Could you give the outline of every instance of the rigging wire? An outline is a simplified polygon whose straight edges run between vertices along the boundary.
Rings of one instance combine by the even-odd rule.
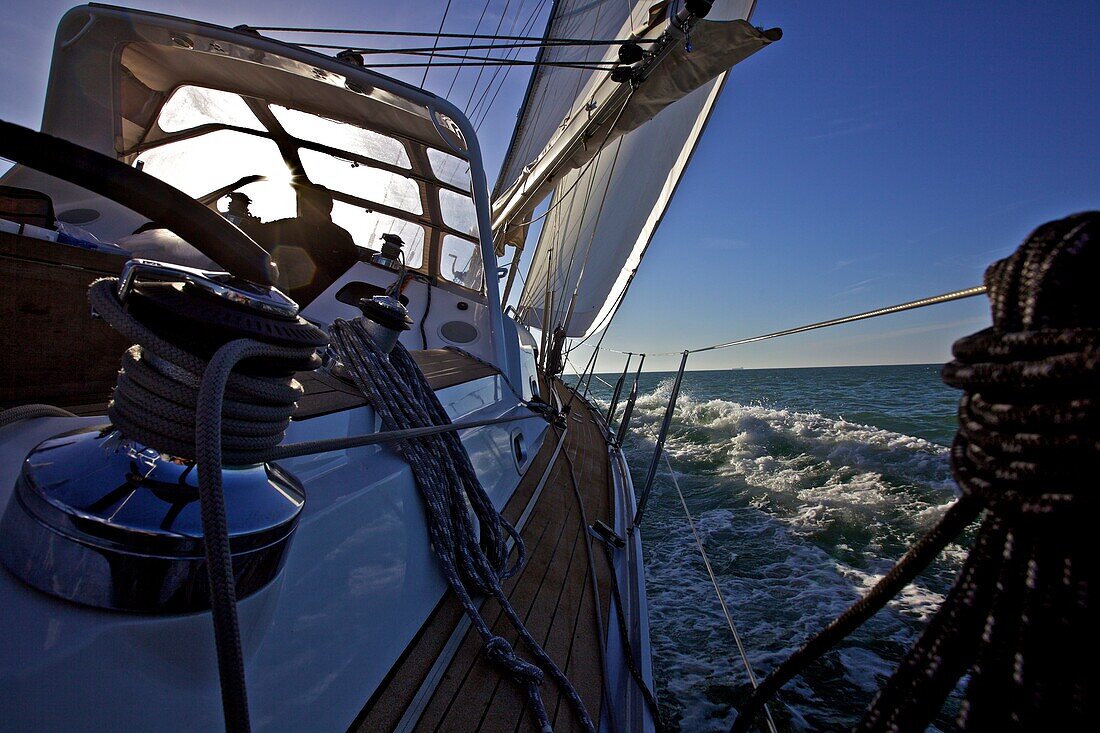
[[[933,296],[932,296],[825,321],[818,322],[760,335],[687,350],[690,353],[698,353],[726,348],[804,332],[873,318],[982,295],[986,293],[986,286],[976,286]],[[660,356],[681,355],[683,351],[655,352],[650,356]],[[626,355],[628,352],[606,347],[606,351]]]
[[[591,46],[605,46],[610,43],[606,41],[600,41],[589,43],[567,40],[547,39],[540,43],[507,42],[498,44],[494,43],[473,45],[473,39],[470,45],[439,46],[434,50],[453,52],[468,50],[499,50],[504,49],[511,50],[538,49],[558,47]],[[328,44],[303,42],[295,45],[317,49],[334,50],[346,50],[365,55],[420,53],[429,53],[433,47],[425,46],[387,48],[368,46],[349,46],[345,44]],[[633,41],[623,41],[618,43],[633,43]]]
[[[425,86],[427,77],[434,57],[434,47],[437,46],[451,7],[451,0],[447,0],[446,5],[440,23],[439,28],[435,35],[432,56],[430,56],[426,66],[424,72],[420,86],[423,88]]]
[[[610,389],[614,389],[614,386],[609,383],[598,375],[593,372],[593,378],[594,378],[605,386]]]
[[[471,56],[465,53],[449,53],[438,50],[425,49],[423,50],[404,50],[397,52],[386,51],[381,53],[396,55],[407,55],[417,57],[427,56],[436,58],[457,59],[467,59],[471,62],[470,66],[477,65],[472,62],[505,62],[525,65],[548,66],[559,66],[567,64],[586,67],[593,66],[610,69],[618,65],[619,61],[574,61],[546,62],[523,59],[511,59],[506,56],[502,57],[484,56]],[[496,47],[500,49],[507,49],[507,47]],[[376,65],[371,63],[371,67]]]
[[[400,31],[386,30],[370,30],[261,26],[249,26],[249,30],[265,32],[377,36],[408,37],[425,37],[482,40],[499,40],[541,43],[548,39],[524,35],[469,34],[457,33]],[[552,40],[558,43],[572,45],[622,45],[630,43],[651,44],[659,39],[601,39],[561,38]]]
[[[485,0],[482,10],[474,30],[475,33],[479,30],[489,6],[492,0]],[[449,97],[462,70],[463,69],[457,68],[444,97]],[[436,51],[444,51],[461,50],[459,47],[453,46],[444,47],[432,46]],[[468,54],[470,50],[474,50],[474,39],[471,39],[463,51],[463,58]],[[376,51],[368,51],[365,49],[358,52],[363,53],[376,53]],[[411,50],[402,48],[401,52],[405,53]],[[477,46],[478,50],[484,49],[484,46]],[[438,36],[436,40],[438,43]]]
[[[594,62],[587,64],[564,62],[542,62],[514,59],[516,60],[487,58],[483,60],[435,62],[430,60],[425,62],[400,62],[371,64],[370,69],[391,68],[427,68],[484,67],[508,67],[519,66],[564,68],[595,71],[609,71],[613,67],[600,65],[604,62]]]
[[[480,118],[474,121],[475,132],[479,131],[481,125],[488,117],[489,113],[496,101],[498,95],[511,72],[511,67],[506,67],[500,82],[487,105],[482,108]],[[523,25],[522,32],[526,33],[530,30],[545,5],[546,0],[540,0]],[[497,77],[500,73],[501,69],[497,67],[481,95],[471,114],[476,114],[478,110],[483,104]],[[516,48],[506,52],[505,57],[518,58],[521,49]],[[514,30],[520,14],[518,9],[510,30]],[[535,60],[541,60],[541,51],[540,51]],[[534,73],[539,67],[535,67]]]
[[[563,197],[572,191],[593,163],[595,157],[587,161],[575,180],[567,190],[556,196],[550,207],[540,215],[515,225],[519,227],[525,227],[544,218],[559,205]],[[614,120],[608,128],[598,149],[602,150],[606,145],[619,121],[634,92],[633,86],[617,112]],[[513,225],[509,222],[504,226],[507,228]],[[545,62],[544,65],[551,65],[555,62]],[[579,85],[577,92],[579,94]]]
[[[523,99],[518,112],[516,125],[508,149],[502,163],[498,179],[494,186],[494,195],[499,191],[503,182],[503,177],[511,166],[513,157],[516,151],[513,147],[518,144],[522,132],[526,126],[525,121],[530,116],[536,116],[541,108],[544,97],[539,97],[533,112],[529,115],[529,106],[541,78],[540,69],[536,68],[531,72]],[[547,16],[543,37],[550,37],[560,10],[565,3],[554,2]],[[542,60],[547,53],[547,48],[542,48],[537,53],[536,60]]]
[[[890,314],[984,294],[987,288],[983,285],[921,299],[835,319],[819,322],[777,332],[713,345],[692,350],[695,353],[726,348],[730,347],[831,326],[844,324]]]
[[[469,117],[469,106],[477,90],[479,84],[484,73],[484,68],[480,68],[474,82],[471,86],[469,95],[463,109],[464,113]],[[498,20],[493,34],[498,34],[507,15],[512,0],[507,0]],[[518,11],[512,23],[511,29],[514,29],[516,20],[518,17]]]

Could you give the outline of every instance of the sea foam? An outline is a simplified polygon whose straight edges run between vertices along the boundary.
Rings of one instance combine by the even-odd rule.
[[[756,673],[761,677],[869,589],[916,538],[932,526],[956,498],[946,447],[925,439],[824,414],[715,398],[697,399],[690,388],[680,394],[665,447]],[[749,689],[748,679],[702,564],[668,473],[662,462],[643,529],[656,677],[667,718],[682,730],[726,730]],[[954,545],[935,565],[854,635],[784,689],[774,711],[784,730],[819,730],[849,727],[920,631],[921,624],[938,607],[966,551]],[[672,383],[667,379],[638,399],[626,453],[640,491]]]

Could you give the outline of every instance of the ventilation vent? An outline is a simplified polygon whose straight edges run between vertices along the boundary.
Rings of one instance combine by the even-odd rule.
[[[462,321],[450,321],[443,324],[440,328],[440,334],[443,339],[451,343],[460,344],[470,343],[478,338],[479,332],[477,328],[470,324]]]

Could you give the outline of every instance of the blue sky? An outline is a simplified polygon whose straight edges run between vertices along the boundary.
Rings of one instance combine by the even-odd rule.
[[[797,2],[759,0],[754,23],[784,28],[785,38],[735,69],[702,142],[605,343],[634,350],[667,351],[761,333],[976,284],[988,263],[1009,253],[1038,223],[1097,205],[1100,200],[1100,94],[1100,46],[1095,41],[1100,2],[1023,3]],[[855,325],[701,355],[690,362],[696,368],[933,362],[947,360],[951,341],[988,323],[986,304],[977,299]],[[435,30],[444,2],[203,2],[139,2],[137,6],[222,23],[325,25]],[[8,4],[0,21],[0,116],[11,121],[39,125],[54,27],[71,2],[40,1]],[[527,75],[513,69],[480,133],[489,171],[499,165]],[[455,0],[446,30],[471,31],[483,3]],[[477,71],[463,71],[449,97],[463,106]],[[439,94],[448,90],[454,71],[435,70],[427,85]],[[493,30],[505,0],[492,0],[481,30]],[[518,7],[525,17],[538,3],[512,3],[502,29],[507,30]],[[675,357],[648,360],[647,368],[674,368]],[[621,356],[600,361],[601,370],[621,369]],[[418,82],[421,72],[405,72],[403,78]]]

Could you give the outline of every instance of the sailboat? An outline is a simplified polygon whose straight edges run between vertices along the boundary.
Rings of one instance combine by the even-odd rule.
[[[727,20],[705,20],[712,3],[556,3],[503,170],[491,195],[474,126],[453,103],[372,70],[359,52],[325,54],[243,27],[232,29],[160,14],[96,5],[74,8],[59,23],[41,133],[2,123],[0,154],[18,164],[2,178],[7,228],[1,234],[6,332],[0,436],[0,595],[6,632],[0,649],[1,715],[10,729],[347,730],[652,730],[656,724],[641,543],[631,476],[602,414],[558,379],[561,338],[596,329],[625,291],[733,64],[778,38],[746,23],[752,3],[736,4]],[[496,260],[508,246],[520,251],[535,207],[553,199],[517,314],[504,313]],[[646,185],[624,190],[626,169],[645,164]],[[579,33],[614,43],[560,46]],[[605,205],[581,207],[579,197],[597,193]],[[652,216],[629,217],[625,197]]]
[[[662,727],[653,682],[640,524],[689,352],[684,351],[645,484],[636,490],[621,449],[639,386],[624,370],[607,411],[588,397],[596,355],[577,384],[561,379],[570,349],[607,329],[631,283],[733,67],[782,37],[749,23],[755,2],[558,1],[553,4],[503,165],[491,190],[474,124],[453,102],[387,76],[366,47],[299,44],[277,38],[301,29],[221,25],[99,4],[73,8],[59,22],[41,132],[0,121],[0,156],[17,163],[0,181],[0,244],[5,332],[0,411],[0,719],[12,730],[318,730],[651,731]],[[912,558],[867,600],[762,683],[746,708],[775,730],[763,698],[914,572]],[[977,288],[749,339],[757,340],[982,294]],[[990,279],[993,295],[1026,282],[1017,262]],[[969,498],[950,516],[961,528],[985,505]],[[892,729],[905,695],[866,729]],[[1079,242],[1089,219],[1056,230]],[[938,659],[906,668],[931,680]],[[951,372],[965,386],[975,370]]]

